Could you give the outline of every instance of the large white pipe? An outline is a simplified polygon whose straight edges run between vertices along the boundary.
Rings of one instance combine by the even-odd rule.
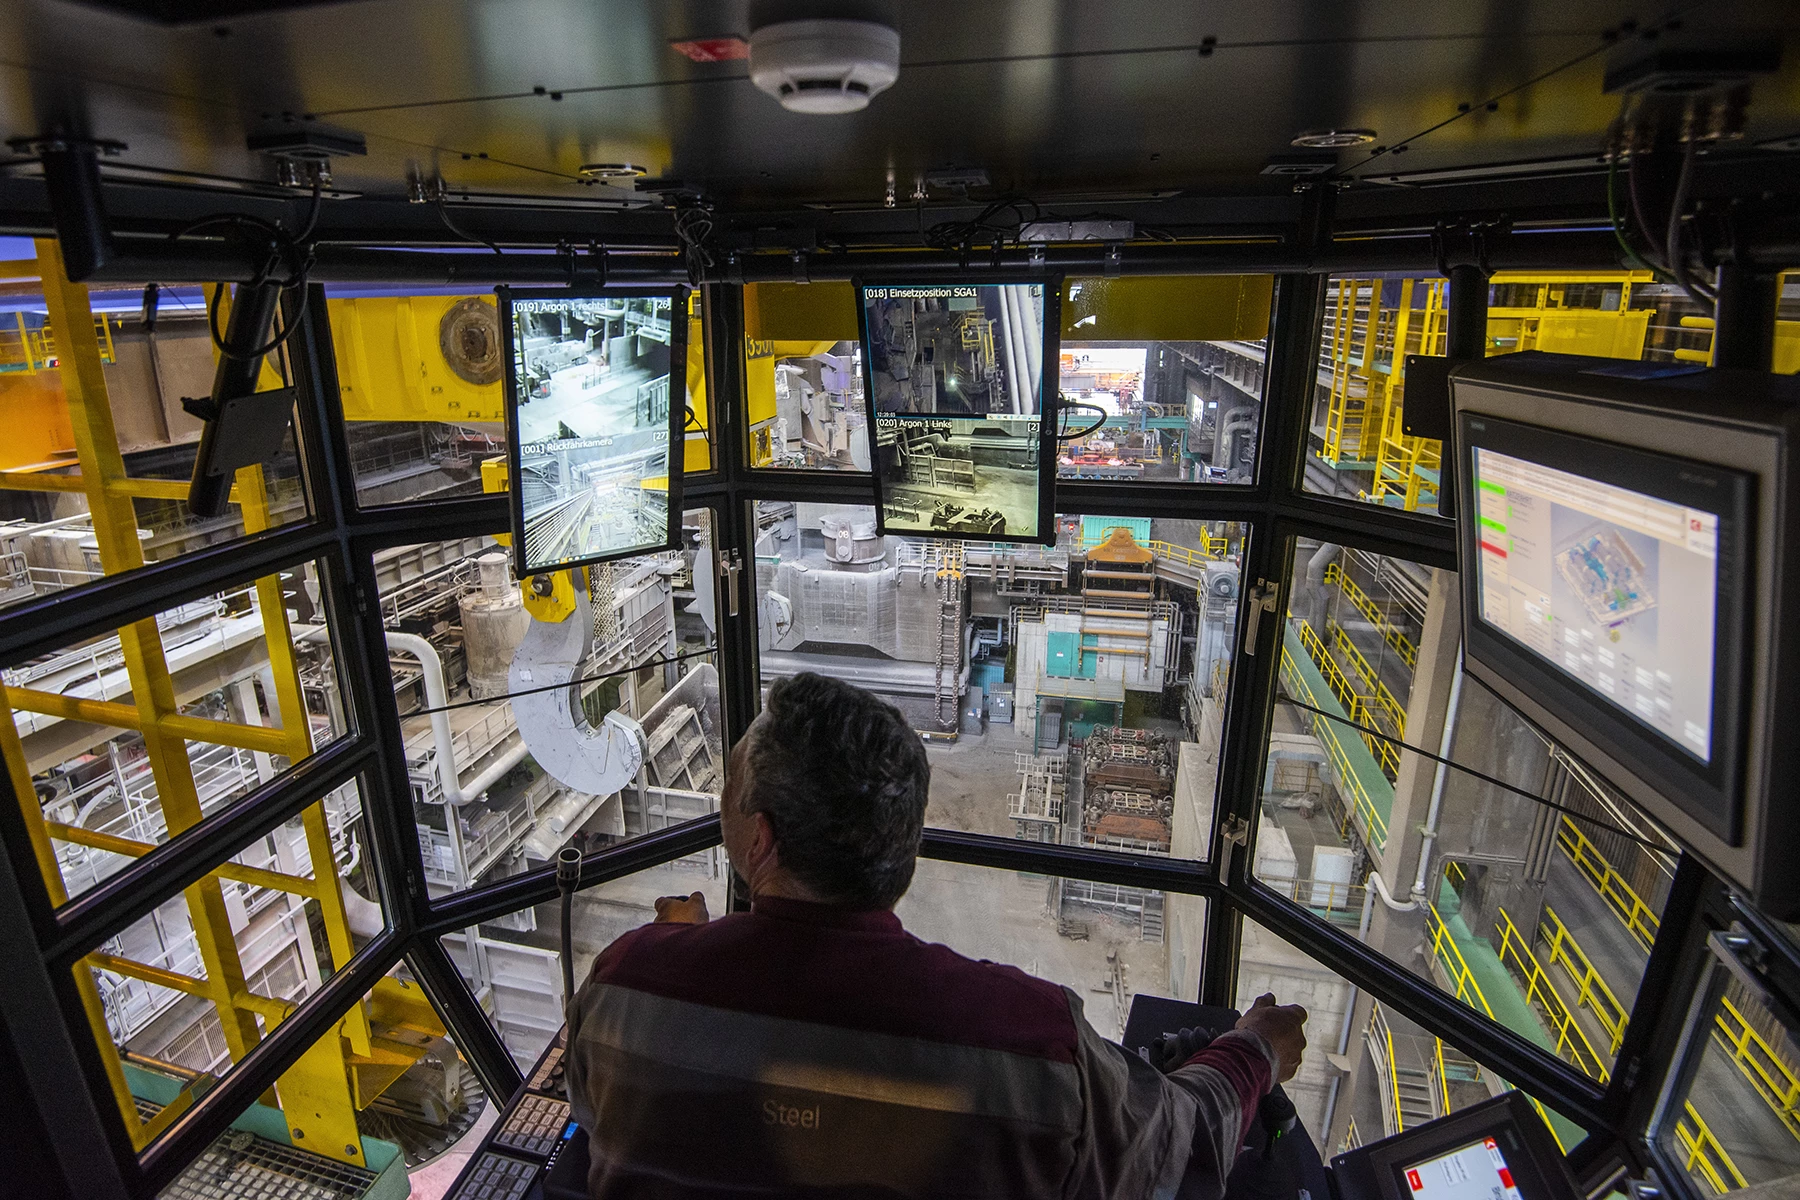
[[[1026,350],[1029,375],[1023,390],[1028,405],[1034,389],[1041,389],[1043,365],[1042,359],[1043,339],[1040,332],[1041,320],[1028,286],[1021,285],[1014,288],[1017,308],[1020,315],[1019,325]],[[1037,412],[1044,412],[1043,398],[1040,392]]]
[[[1441,804],[1447,778],[1447,761],[1450,756],[1463,679],[1461,656],[1459,651],[1438,751],[1439,758],[1436,764],[1427,817],[1423,833],[1416,876],[1412,890],[1412,900],[1417,901],[1424,899],[1431,852],[1438,835]]]
[[[449,716],[444,707],[449,703],[441,656],[425,638],[401,632],[389,631],[386,636],[390,648],[412,655],[420,662],[433,732],[440,784],[446,803],[459,807],[479,797],[525,757],[528,749],[523,738],[465,786],[461,782],[455,761],[454,744]]]
[[[1006,301],[1006,290],[1002,287],[1001,294],[1003,301],[1000,316],[1000,336],[1001,350],[1006,378],[1010,412],[1020,412],[1019,373],[1014,354],[1015,347],[1012,335],[1012,315],[1010,306]]]
[[[1415,898],[1403,902],[1395,899],[1378,871],[1371,871],[1368,877],[1360,923],[1359,940],[1367,942],[1372,919],[1373,903],[1377,894],[1389,909],[1399,912],[1413,911],[1421,906]]]
[[[1022,310],[1016,288],[1003,287],[1001,291],[1011,316],[1009,324],[1015,359],[1019,368],[1019,376],[1014,413],[1023,414],[1034,410],[1034,391],[1029,375],[1029,357]]]

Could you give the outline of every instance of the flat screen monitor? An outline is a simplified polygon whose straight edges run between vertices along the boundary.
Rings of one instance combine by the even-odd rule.
[[[1692,815],[1727,841],[1738,837],[1738,715],[1746,590],[1742,576],[1753,479],[1743,472],[1489,416],[1464,413],[1461,428],[1468,454],[1469,521],[1475,622],[1469,633],[1472,648],[1543,680],[1545,693],[1617,750],[1672,781]]]
[[[1332,1161],[1334,1188],[1344,1200],[1574,1200],[1579,1193],[1543,1120],[1519,1092],[1510,1092],[1337,1157]]]
[[[859,284],[858,295],[880,533],[914,536],[1048,544],[1053,541],[1054,431],[1059,289],[1047,280],[997,283]]]
[[[686,329],[684,288],[520,290],[497,288],[505,351],[505,384],[514,554],[519,577],[673,547],[679,539],[682,434],[686,409]]]
[[[1789,729],[1800,694],[1800,623],[1789,522],[1800,488],[1786,455],[1800,416],[1800,380],[1762,373],[1525,352],[1459,365],[1451,373],[1465,669],[1771,914],[1800,913],[1800,874],[1791,869],[1791,849],[1800,833],[1800,807],[1785,801],[1788,782],[1800,768],[1800,742]]]

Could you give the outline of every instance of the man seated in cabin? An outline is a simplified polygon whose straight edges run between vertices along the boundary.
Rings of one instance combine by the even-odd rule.
[[[909,936],[892,910],[912,882],[927,800],[929,768],[922,742],[897,710],[866,691],[812,673],[775,684],[763,712],[733,751],[721,806],[724,845],[752,895],[752,911],[710,920],[702,895],[658,900],[656,922],[623,935],[601,954],[568,1009],[567,1086],[575,1114],[591,1140],[590,1191],[595,1198],[748,1196],[1045,1197],[1219,1196],[1260,1099],[1299,1067],[1305,1010],[1262,997],[1237,1025],[1166,1074],[1093,1031],[1073,990]]]

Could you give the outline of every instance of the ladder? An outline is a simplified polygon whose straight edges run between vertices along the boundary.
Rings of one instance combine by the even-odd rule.
[[[938,600],[934,654],[934,693],[937,721],[941,731],[950,732],[957,729],[960,697],[959,685],[962,644],[962,584],[965,566],[964,546],[961,540],[933,544],[933,553],[927,558],[928,567],[935,559]]]

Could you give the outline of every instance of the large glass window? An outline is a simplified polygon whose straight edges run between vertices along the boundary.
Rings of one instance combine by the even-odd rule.
[[[1389,958],[1603,1083],[1610,1075],[1674,872],[1674,848],[1603,780],[1458,668],[1456,575],[1349,548],[1301,541],[1295,555],[1277,704],[1262,792],[1254,874],[1284,898],[1367,942]]]
[[[548,864],[565,844],[593,850],[716,811],[725,763],[716,648],[715,579],[710,509],[687,512],[681,549],[592,566],[585,571],[587,628],[571,639],[556,634],[582,614],[533,616],[511,571],[511,554],[482,536],[379,551],[375,564],[426,876],[434,894],[457,890]],[[578,745],[583,749],[547,757],[544,749]],[[576,737],[578,728],[598,731],[592,739]]]
[[[447,286],[330,285],[327,290],[330,327],[358,501],[366,507],[505,491],[507,484],[502,340],[494,292]],[[688,409],[684,471],[697,472],[712,468],[701,305],[698,292],[690,296],[687,367]]]
[[[1693,1192],[1705,1197],[1800,1177],[1800,1117],[1794,1100],[1800,1095],[1800,1050],[1791,1031],[1759,996],[1737,979],[1716,971],[1708,1000],[1702,1005],[1691,1051],[1698,1061],[1686,1064],[1687,1085],[1676,1091],[1661,1128],[1654,1132],[1666,1152],[1684,1169]]]
[[[203,423],[183,407],[183,398],[210,396],[216,359],[207,319],[209,304],[228,309],[231,297],[210,286],[165,286],[152,295],[143,285],[44,285],[41,275],[60,282],[64,268],[52,242],[41,242],[36,256],[0,263],[9,280],[0,304],[0,399],[9,415],[8,436],[0,450],[0,608],[310,517],[292,422],[274,459],[239,471],[222,515],[196,518],[185,505]],[[284,350],[266,360],[259,387],[280,388],[288,374]],[[9,238],[2,253],[23,254],[31,243]]]
[[[174,1090],[203,1091],[206,1083],[225,1074],[276,1025],[387,926],[379,902],[360,786],[354,781],[332,792],[305,812],[257,839],[187,889],[97,945],[72,970],[115,1083],[131,1084],[146,1070],[185,1082]],[[141,1105],[122,1107],[137,1088],[119,1087],[122,1115],[140,1145],[161,1131]],[[359,1036],[366,1048],[369,1026],[364,1022]]]
[[[297,761],[353,731],[353,721],[344,704],[326,613],[320,603],[320,565],[304,562],[278,574],[165,610],[152,619],[30,659],[0,672],[0,688],[13,728],[0,736],[17,755],[14,777],[29,776],[27,821],[41,836],[53,893],[77,897],[116,871],[235,799],[276,778]]]
[[[754,506],[762,684],[804,671],[833,675],[869,688],[898,706],[929,744],[934,770],[930,824],[1049,843],[1203,857],[1210,836],[1222,707],[1230,671],[1244,530],[1234,523],[1093,516],[1060,516],[1057,545],[1044,548],[875,536],[872,509],[761,501]]]
[[[1316,381],[1309,412],[1310,439],[1304,477],[1305,490],[1415,511],[1436,512],[1443,444],[1408,432],[1404,406],[1406,355],[1442,356],[1446,351],[1449,282],[1440,276],[1335,275],[1328,282]],[[1656,282],[1648,271],[1632,272],[1497,273],[1490,279],[1486,353],[1490,356],[1529,350],[1644,361],[1707,363],[1711,358],[1712,320],[1676,285]]]
[[[1297,1076],[1283,1087],[1325,1157],[1411,1129],[1509,1090],[1512,1086],[1461,1050],[1343,980],[1337,973],[1247,917],[1241,927],[1235,1006],[1243,1011],[1261,994],[1272,992],[1280,1003],[1297,1003],[1307,1008],[1307,1049]],[[1532,1099],[1559,1145],[1570,1150],[1586,1136],[1586,1130]]]
[[[1069,987],[1081,998],[1085,1017],[1098,1033],[1115,1041],[1123,1036],[1133,997],[1142,994],[1192,1000],[1197,996],[1199,951],[1207,903],[1200,897],[1170,895],[1166,936],[1147,937],[1141,920],[1115,901],[1121,889],[1103,884],[921,859],[911,888],[895,910],[909,932],[925,940],[941,943],[967,956],[1015,965],[1028,973]]]
[[[440,940],[521,1071],[529,1072],[564,1023],[559,900],[553,900],[445,936]],[[587,978],[595,958],[619,936],[655,919],[655,901],[660,897],[703,893],[711,917],[726,914],[730,875],[721,846],[577,891],[572,901],[571,932],[576,987]]]
[[[1058,475],[1063,479],[1252,483],[1263,407],[1273,280],[1264,275],[1069,280],[1065,285],[1059,372],[1063,403],[1077,406],[1062,421],[1065,431],[1092,430],[1060,447]]]

